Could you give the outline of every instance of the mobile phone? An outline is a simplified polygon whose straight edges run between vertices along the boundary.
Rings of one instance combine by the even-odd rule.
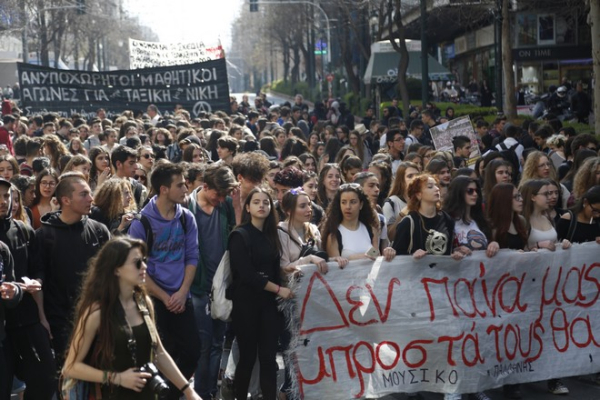
[[[374,247],[372,247],[364,254],[368,257],[374,259],[378,257],[380,255],[379,250]]]

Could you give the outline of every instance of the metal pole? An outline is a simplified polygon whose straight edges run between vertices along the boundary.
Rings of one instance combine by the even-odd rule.
[[[426,0],[420,0],[421,22],[421,73],[422,77],[421,88],[422,104],[424,110],[425,106],[428,100],[428,68],[427,35],[426,28],[427,30],[427,7]],[[406,109],[405,111],[407,114],[408,112]]]

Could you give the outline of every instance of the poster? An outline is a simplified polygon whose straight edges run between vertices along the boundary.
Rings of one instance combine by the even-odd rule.
[[[189,65],[103,72],[98,72],[71,70],[62,70],[28,64],[18,63],[18,71],[22,106],[28,115],[38,113],[55,112],[62,116],[69,116],[75,112],[84,116],[93,115],[98,108],[104,108],[110,116],[121,113],[126,110],[137,110],[145,112],[149,104],[155,104],[161,112],[173,110],[177,104],[181,105],[195,117],[201,111],[213,112],[217,110],[229,111],[229,87],[225,59],[219,59]]]
[[[178,43],[170,43],[150,42],[133,39],[129,38],[130,68],[135,69],[157,67],[180,65],[192,64],[200,62],[224,58],[224,51],[220,42],[212,44],[206,44],[202,42]]]
[[[594,242],[571,246],[568,250],[529,252],[502,250],[493,258],[486,257],[484,252],[478,252],[459,262],[448,257],[428,255],[417,261],[410,256],[398,256],[392,262],[363,260],[352,262],[343,270],[330,262],[328,274],[320,274],[314,266],[303,267],[304,275],[294,288],[295,298],[286,309],[293,317],[293,337],[288,360],[294,370],[295,388],[304,400],[327,399],[374,398],[397,392],[473,393],[506,385],[600,372],[600,246]]]
[[[430,129],[431,134],[435,149],[439,151],[449,151],[453,153],[453,146],[452,139],[456,136],[468,136],[471,140],[471,153],[466,163],[469,168],[474,168],[474,165],[481,156],[479,145],[479,139],[471,123],[469,116],[463,116],[436,126]]]

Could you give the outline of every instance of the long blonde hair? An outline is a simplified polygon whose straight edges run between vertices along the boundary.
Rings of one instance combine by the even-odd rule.
[[[94,203],[106,216],[110,220],[118,217],[125,212],[134,211],[136,208],[131,184],[127,180],[118,178],[113,178],[106,181],[100,186],[98,188],[94,196]],[[125,191],[129,191],[131,195],[129,204],[124,207],[122,197]]]

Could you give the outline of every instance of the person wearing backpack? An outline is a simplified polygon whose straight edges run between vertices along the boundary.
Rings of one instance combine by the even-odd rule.
[[[513,183],[518,182],[518,177],[522,169],[524,148],[517,139],[520,132],[520,128],[510,123],[509,123],[504,126],[503,131],[505,139],[495,147],[506,161],[510,162],[513,167]]]
[[[557,224],[557,232],[559,240],[565,239],[573,243],[579,243],[596,241],[600,245],[600,185],[596,185],[588,190],[577,203],[573,209],[562,215]]]
[[[190,287],[195,276],[199,258],[197,225],[192,213],[181,205],[186,198],[187,188],[183,174],[183,169],[180,165],[165,163],[156,167],[151,176],[152,189],[157,193],[141,211],[141,218],[132,222],[129,233],[132,237],[144,240],[148,243],[148,267],[146,285],[149,293],[154,299],[155,312],[158,329],[166,350],[172,357],[186,379],[190,379],[196,370],[200,353],[200,341],[190,291]],[[179,399],[183,393],[172,384],[168,399]]]
[[[215,274],[228,245],[228,237],[236,224],[236,215],[241,216],[241,205],[239,201],[233,201],[232,197],[239,196],[238,184],[230,168],[213,165],[207,167],[204,173],[203,184],[190,194],[188,208],[192,212],[199,227],[198,232],[198,240],[200,252],[197,269],[190,289],[199,331],[201,352],[198,367],[195,373],[195,390],[204,399],[217,398],[217,382],[226,327],[226,322],[211,317],[209,298]]]

